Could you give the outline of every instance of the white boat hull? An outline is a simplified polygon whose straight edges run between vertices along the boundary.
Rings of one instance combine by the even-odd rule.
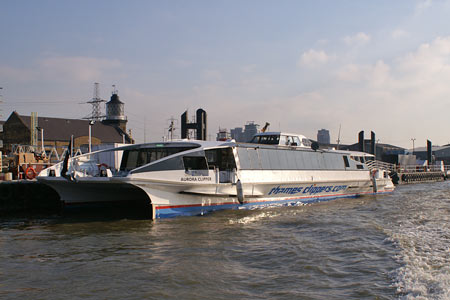
[[[153,218],[170,217],[184,215],[196,215],[222,209],[251,208],[257,206],[298,203],[308,203],[333,199],[391,192],[394,187],[386,171],[368,168],[363,159],[367,154],[357,152],[321,151],[273,146],[256,146],[202,142],[197,144],[184,142],[163,144],[154,144],[134,145],[113,149],[124,153],[121,165],[103,169],[105,165],[98,161],[103,151],[69,159],[42,172],[36,179],[56,189],[66,207],[82,204],[113,202],[141,202],[151,205]]]
[[[53,187],[59,194],[66,207],[113,202],[134,202],[147,203],[152,206],[153,218],[162,218],[180,216],[202,215],[208,212],[226,209],[247,209],[262,206],[299,204],[326,201],[341,198],[359,197],[363,195],[388,193],[393,191],[391,180],[382,178],[377,180],[377,192],[374,192],[372,182],[368,180],[352,181],[318,182],[293,182],[263,183],[243,184],[244,196],[243,203],[239,203],[236,184],[197,184],[175,183],[147,180],[139,180],[127,178],[97,178],[74,181],[69,181],[61,177],[40,179],[45,183]]]

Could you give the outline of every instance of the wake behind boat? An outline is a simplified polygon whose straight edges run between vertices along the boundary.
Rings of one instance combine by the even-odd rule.
[[[215,142],[185,140],[157,143],[138,144],[98,151],[70,158],[41,172],[36,180],[54,188],[59,194],[66,206],[101,202],[132,201],[143,201],[151,205],[153,218],[159,218],[186,215],[198,215],[221,209],[251,208],[256,206],[297,203],[307,203],[349,197],[355,197],[367,194],[379,194],[393,191],[394,187],[387,171],[375,167],[373,155],[361,152],[332,150],[320,150],[303,135],[274,132],[258,133],[250,143],[238,143],[233,141]],[[116,165],[108,165],[103,162],[112,157],[121,162]]]

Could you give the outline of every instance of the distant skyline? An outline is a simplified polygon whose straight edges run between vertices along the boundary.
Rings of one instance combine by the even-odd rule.
[[[411,138],[415,138],[415,147],[425,146],[428,138],[435,145],[450,144],[450,120],[447,115],[450,105],[450,1],[413,0],[385,1],[270,1],[258,0],[236,1],[143,1],[43,1],[3,1],[0,16],[0,91],[4,102],[0,104],[3,121],[15,110],[20,114],[28,115],[35,110],[39,116],[81,118],[90,115],[91,105],[83,104],[93,97],[94,82],[100,82],[100,97],[108,101],[114,84],[118,89],[133,137],[140,142],[154,140],[160,140],[172,117],[178,120],[187,108],[191,117],[199,107],[208,112],[208,134],[213,140],[219,128],[242,127],[248,120],[261,124],[270,123],[272,131],[298,132],[314,139],[321,128],[329,129],[332,143],[336,141],[341,125],[341,143],[356,143],[359,130],[365,130],[367,139],[373,130],[381,142],[412,149]]]

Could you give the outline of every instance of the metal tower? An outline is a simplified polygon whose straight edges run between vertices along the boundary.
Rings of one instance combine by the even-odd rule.
[[[107,102],[99,97],[99,83],[94,83],[94,91],[93,98],[89,101],[87,103],[92,105],[92,114],[84,119],[88,119],[92,121],[101,121],[104,116],[104,115],[101,114],[101,110],[100,106],[102,102]]]

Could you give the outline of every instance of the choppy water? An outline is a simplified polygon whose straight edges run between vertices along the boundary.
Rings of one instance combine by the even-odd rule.
[[[253,299],[450,299],[450,229],[448,224],[450,208],[450,182],[401,186],[391,195],[346,199],[304,206],[267,208],[248,211],[223,211],[204,216],[152,221],[136,219],[76,216],[24,219],[12,218],[0,220],[0,299]]]

